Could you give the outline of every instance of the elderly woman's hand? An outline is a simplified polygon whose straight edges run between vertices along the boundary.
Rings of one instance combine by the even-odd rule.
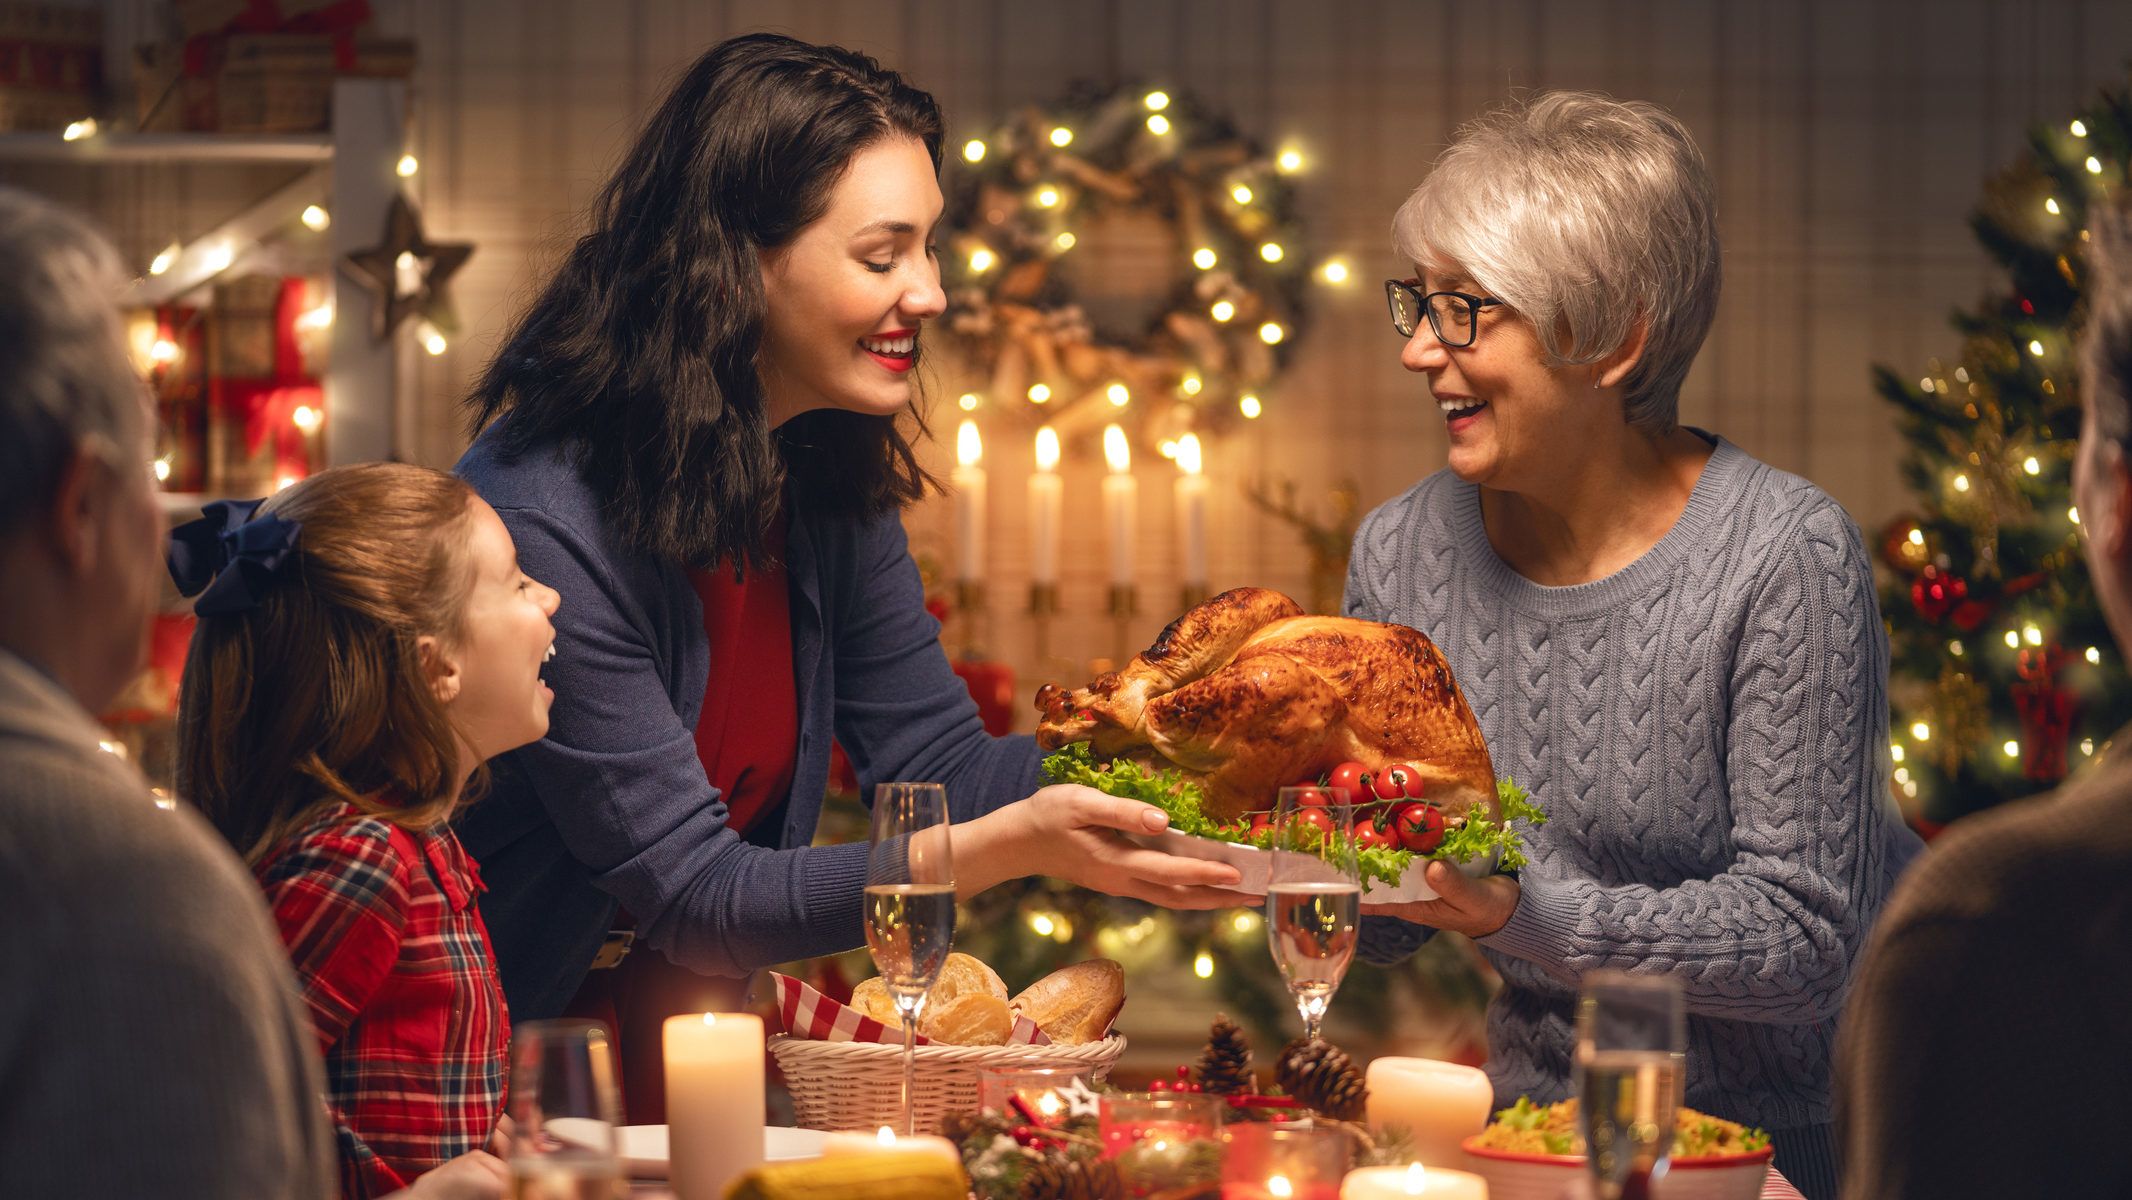
[[[1474,937],[1486,936],[1500,930],[1516,910],[1522,890],[1515,878],[1496,874],[1475,880],[1448,863],[1438,860],[1427,863],[1423,880],[1439,895],[1437,900],[1362,906],[1366,915],[1397,917],[1404,920]]]
[[[1138,846],[1124,835],[1161,833],[1168,825],[1167,815],[1154,806],[1109,795],[1081,785],[1051,785],[1025,799],[952,828],[958,891],[966,898],[1005,880],[1033,875],[1051,876],[1108,894],[1132,898],[1174,909],[1209,909],[1257,903],[1255,898],[1229,891],[1242,881],[1234,866],[1176,856]]]

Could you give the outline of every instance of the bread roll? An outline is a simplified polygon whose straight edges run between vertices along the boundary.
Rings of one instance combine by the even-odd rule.
[[[1012,1017],[1004,999],[986,993],[966,993],[937,1008],[929,1001],[922,1015],[919,1031],[932,1041],[965,1046],[1004,1045],[1012,1029]]]
[[[1012,1010],[1033,1020],[1055,1044],[1082,1044],[1103,1038],[1124,1003],[1124,974],[1121,965],[1110,959],[1094,959],[1066,966],[1037,981],[1009,1002]]]
[[[920,1032],[934,1041],[965,1045],[1003,1045],[1012,1025],[1004,982],[989,966],[969,954],[951,953],[944,962],[939,978],[928,992],[919,1027]],[[901,1016],[882,978],[874,977],[861,982],[853,991],[850,1007],[894,1030],[900,1028]],[[991,1005],[968,1004],[964,1001],[992,1001]]]

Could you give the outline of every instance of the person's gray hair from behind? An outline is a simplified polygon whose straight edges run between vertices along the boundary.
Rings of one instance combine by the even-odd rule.
[[[1676,425],[1679,391],[1715,316],[1722,281],[1714,185],[1703,155],[1680,120],[1654,105],[1581,92],[1551,92],[1489,112],[1464,126],[1393,219],[1394,247],[1403,259],[1439,273],[1458,272],[1531,322],[1555,366],[1603,361],[1629,341],[1639,319],[1647,322],[1647,342],[1623,392],[1628,422],[1656,434]]]
[[[126,278],[111,244],[85,221],[53,203],[17,189],[0,187],[0,332],[0,534],[7,534],[47,509],[61,470],[80,447],[89,446],[119,465],[144,448],[142,389],[127,355],[116,303]]]
[[[2132,451],[2132,193],[2098,214],[2092,225],[2086,294],[2090,309],[2080,357],[2082,384],[2097,430]]]

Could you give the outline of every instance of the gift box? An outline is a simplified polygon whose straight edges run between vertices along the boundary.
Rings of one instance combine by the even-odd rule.
[[[57,131],[94,113],[102,83],[102,16],[97,10],[34,4],[0,3],[0,131]]]
[[[182,43],[155,43],[136,48],[134,81],[142,129],[255,133],[321,132],[330,128],[333,81],[340,77],[406,78],[413,73],[416,46],[412,40],[346,33],[322,34],[266,33],[205,36]]]
[[[323,418],[324,398],[316,373],[305,359],[298,328],[299,316],[313,306],[314,284],[302,278],[251,277],[217,283],[207,342],[209,367],[206,448],[208,490],[224,495],[259,496],[275,490],[283,479],[301,479],[310,472],[312,430],[298,421],[303,409]]]

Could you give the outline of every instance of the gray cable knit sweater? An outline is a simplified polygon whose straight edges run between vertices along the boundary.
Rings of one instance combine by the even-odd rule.
[[[1579,587],[1542,587],[1517,574],[1496,555],[1484,531],[1477,489],[1441,471],[1369,514],[1356,537],[1344,604],[1348,615],[1417,627],[1442,647],[1484,731],[1496,770],[1527,788],[1552,819],[1534,834],[1515,916],[1480,944],[1506,981],[1489,1012],[1490,1072],[1503,1105],[1524,1093],[1548,1103],[1573,1094],[1574,1005],[1580,976],[1602,966],[1669,973],[1684,983],[1690,1013],[1686,1103],[1704,1111],[1778,1130],[1828,1123],[1835,1020],[1872,919],[1917,843],[1887,800],[1887,644],[1858,530],[1828,495],[1719,439],[1681,517],[1657,545],[1619,573]],[[1387,962],[1413,952],[1429,931],[1388,918],[1365,921],[1364,957]]]

